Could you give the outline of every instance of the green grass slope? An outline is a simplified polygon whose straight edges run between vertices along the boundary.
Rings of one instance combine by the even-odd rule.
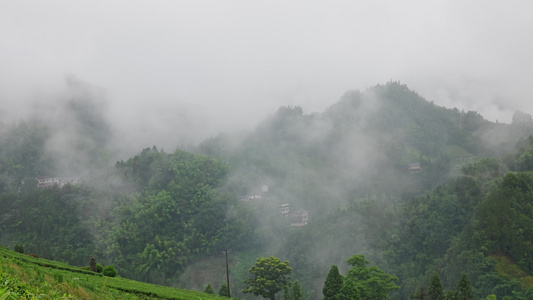
[[[196,291],[184,290],[140,282],[119,277],[108,277],[59,262],[33,257],[15,252],[0,246],[0,299],[125,299],[196,299],[200,300],[217,299],[227,299],[227,298]]]

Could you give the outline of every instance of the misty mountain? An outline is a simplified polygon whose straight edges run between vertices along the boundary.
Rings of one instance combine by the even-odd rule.
[[[495,265],[500,257],[511,259],[526,272],[533,272],[533,262],[519,253],[533,253],[527,243],[531,216],[527,194],[533,182],[527,173],[533,170],[532,117],[518,111],[510,125],[486,121],[479,113],[437,106],[400,83],[391,82],[361,91],[350,91],[322,113],[305,114],[299,106],[283,106],[247,133],[218,135],[199,144],[190,152],[182,150],[166,152],[155,147],[125,151],[138,153],[129,158],[113,160],[116,156],[112,123],[105,115],[105,93],[99,88],[70,77],[67,93],[44,106],[36,107],[32,118],[0,126],[0,243],[7,245],[23,244],[29,252],[83,266],[91,255],[117,267],[124,276],[157,283],[197,289],[222,275],[216,270],[208,269],[205,276],[197,275],[205,261],[216,260],[221,248],[230,248],[237,261],[231,266],[235,282],[233,294],[245,298],[241,292],[248,265],[259,255],[277,255],[289,261],[308,298],[317,300],[328,268],[335,263],[343,270],[346,259],[356,253],[363,254],[386,271],[399,277],[402,288],[393,294],[393,299],[404,299],[427,281],[433,272],[441,272],[445,287],[453,286],[462,271],[470,271],[476,295],[485,296],[490,292],[504,297],[521,284],[515,279],[509,279],[497,271]],[[513,218],[517,235],[501,230],[486,231],[506,221],[497,214],[500,208]],[[279,212],[283,204],[293,212],[306,211],[310,219],[293,227],[292,220]],[[55,178],[57,184],[46,188],[37,187],[37,176]],[[69,176],[82,179],[64,184],[60,178]],[[504,195],[512,192],[514,201],[508,203]],[[508,171],[525,173],[515,178]]]
[[[0,170],[2,175],[7,175],[12,184],[16,187],[26,184],[33,185],[33,179],[38,176],[88,176],[95,170],[104,168],[111,163],[112,151],[108,144],[112,137],[110,126],[104,115],[105,107],[104,93],[102,89],[81,81],[73,77],[67,77],[66,82],[66,90],[61,96],[45,102],[36,102],[29,114],[29,120],[21,120],[15,123],[5,124],[0,130],[0,144],[2,148],[0,160]]]
[[[273,190],[282,191],[297,204],[313,207],[318,211],[328,211],[347,204],[359,197],[366,197],[378,191],[387,197],[396,199],[423,192],[441,183],[458,171],[460,164],[482,157],[498,156],[512,147],[518,139],[514,124],[508,125],[489,122],[475,112],[467,112],[441,107],[427,101],[405,86],[395,82],[379,85],[364,92],[354,91],[347,92],[339,101],[320,114],[304,115],[301,107],[281,107],[277,112],[257,126],[254,131],[242,138],[222,134],[199,145],[198,152],[218,157],[228,162],[232,170],[231,175],[241,187],[241,194],[251,193],[250,188],[269,182],[277,187]],[[420,168],[415,174],[409,174],[409,164],[419,164]]]
[[[341,265],[352,252],[362,253],[401,278],[403,287],[395,296],[402,299],[418,288],[428,267],[444,256],[452,241],[474,222],[478,222],[475,212],[488,190],[486,184],[505,173],[506,169],[527,168],[529,143],[522,138],[532,131],[531,116],[517,112],[512,124],[500,124],[488,121],[475,112],[467,112],[441,107],[427,101],[404,85],[391,82],[384,85],[378,85],[363,92],[349,91],[336,103],[320,114],[305,115],[300,107],[282,107],[246,137],[218,136],[199,145],[198,151],[218,157],[230,165],[230,181],[242,195],[255,194],[260,184],[269,184],[268,205],[260,206],[262,202],[256,201],[258,228],[256,232],[267,251],[281,253],[292,262],[299,280],[307,286],[315,287],[315,296],[319,294],[324,275],[332,264]],[[275,215],[279,206],[285,202],[292,208],[309,210],[309,225],[296,231],[273,225],[280,221]],[[450,271],[451,266],[459,267],[456,261],[447,261],[446,284],[452,285],[459,277],[461,271]],[[475,274],[482,274],[477,267],[469,266]]]

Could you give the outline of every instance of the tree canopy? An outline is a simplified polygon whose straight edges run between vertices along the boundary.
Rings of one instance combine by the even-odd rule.
[[[467,275],[463,272],[457,286],[456,291],[456,299],[459,300],[473,300],[474,296],[472,292],[469,280]]]
[[[336,296],[342,285],[344,280],[338,269],[337,265],[332,265],[324,283],[324,286],[322,290],[324,298],[324,300],[335,300]]]
[[[275,300],[277,293],[283,290],[290,282],[290,275],[292,271],[288,261],[282,262],[279,258],[272,256],[268,257],[263,257],[257,258],[255,265],[249,269],[250,277],[244,281],[247,285],[247,288],[242,291],[245,293],[249,293],[266,298],[271,300]]]
[[[442,284],[438,273],[434,273],[434,274],[431,279],[429,291],[428,290],[430,300],[444,300],[444,293]]]
[[[399,288],[394,282],[398,281],[398,278],[390,275],[375,266],[367,266],[370,262],[362,255],[354,255],[346,262],[353,267],[348,271],[344,281],[337,295],[337,299],[342,300],[354,299],[369,300],[376,300],[389,299],[389,292]]]

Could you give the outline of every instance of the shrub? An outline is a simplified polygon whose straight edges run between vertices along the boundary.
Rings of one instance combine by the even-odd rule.
[[[104,276],[113,277],[115,277],[117,274],[117,272],[113,265],[109,265],[104,268],[102,273],[103,273]]]
[[[24,254],[22,253],[24,253],[24,249],[23,245],[19,244],[16,244],[14,247],[14,251],[20,253]]]
[[[204,291],[206,293],[211,294],[215,294],[215,291],[212,285],[209,283],[206,287]]]
[[[226,297],[229,297],[228,288],[227,282],[226,281],[222,281],[219,287],[218,291],[218,295]]]
[[[97,263],[96,265],[97,273],[102,273],[103,270],[103,266],[102,265]]]

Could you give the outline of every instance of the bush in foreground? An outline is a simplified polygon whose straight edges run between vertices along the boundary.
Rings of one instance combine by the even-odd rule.
[[[115,277],[117,274],[117,272],[113,265],[109,265],[104,268],[102,272],[104,276],[113,277]]]

